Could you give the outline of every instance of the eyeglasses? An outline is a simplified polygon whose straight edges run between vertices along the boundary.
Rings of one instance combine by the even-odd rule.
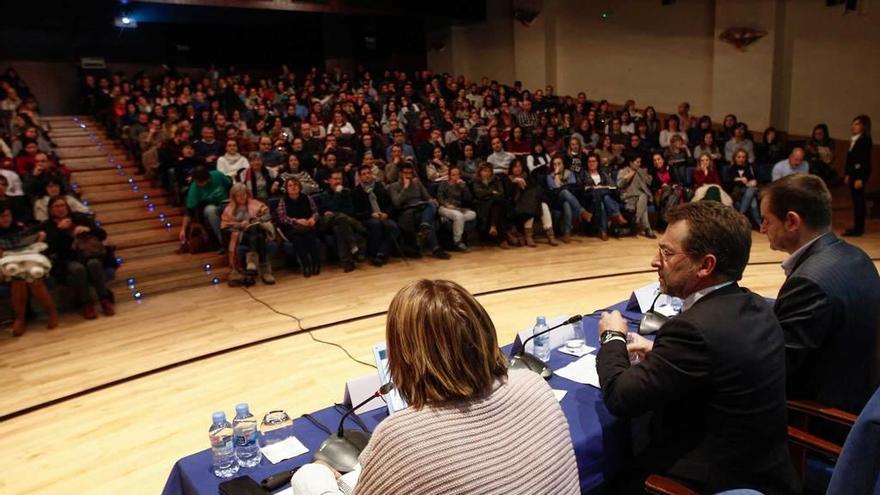
[[[674,257],[686,253],[678,252],[674,252],[668,249],[663,247],[659,247],[658,252],[659,256],[664,264],[666,264]]]

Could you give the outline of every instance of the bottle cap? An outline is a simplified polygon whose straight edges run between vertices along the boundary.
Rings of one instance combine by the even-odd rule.
[[[249,415],[249,407],[247,403],[240,403],[235,406],[235,408],[237,415]]]
[[[221,411],[217,411],[212,414],[212,420],[214,424],[217,424],[222,423],[226,421],[226,417],[225,412]]]
[[[546,325],[546,321],[544,316],[538,316],[537,319],[537,324],[542,325]]]

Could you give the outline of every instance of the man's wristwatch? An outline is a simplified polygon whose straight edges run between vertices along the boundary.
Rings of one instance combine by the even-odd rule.
[[[600,343],[603,345],[615,340],[619,340],[625,344],[627,343],[626,334],[622,332],[614,330],[607,330],[601,333],[600,339]]]

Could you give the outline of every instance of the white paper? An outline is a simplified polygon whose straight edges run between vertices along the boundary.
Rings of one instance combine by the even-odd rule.
[[[592,354],[588,354],[569,364],[562,368],[555,370],[556,375],[581,384],[585,384],[600,388],[598,374],[596,368],[596,356]]]
[[[577,357],[581,357],[588,354],[593,352],[597,349],[587,345],[583,345],[577,348],[571,348],[564,345],[556,350],[558,350],[561,353]]]
[[[654,311],[665,316],[670,317],[678,314],[683,303],[681,299],[669,296],[664,294],[657,297],[659,293],[659,282],[655,282],[639,288],[633,292],[639,305],[639,308],[642,313],[648,312],[654,303]],[[654,302],[656,297],[656,304]]]
[[[292,436],[284,440],[261,448],[263,455],[273,464],[307,453],[310,450],[302,444],[296,437]]]
[[[553,389],[553,392],[557,401],[560,403],[567,393],[567,392],[568,391],[564,390]]]

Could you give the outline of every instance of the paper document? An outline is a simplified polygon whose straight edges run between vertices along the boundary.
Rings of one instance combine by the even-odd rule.
[[[581,357],[588,354],[593,352],[597,349],[587,345],[583,345],[577,348],[571,348],[565,345],[557,349],[561,353],[577,357]]]
[[[638,303],[640,312],[645,313],[650,310],[653,303],[654,311],[662,315],[669,317],[678,314],[683,303],[681,299],[663,294],[658,297],[659,291],[659,281],[636,289],[633,293]],[[656,297],[656,303],[654,302]]]
[[[567,391],[565,390],[553,389],[553,392],[557,401],[560,402],[564,398],[567,393]]]
[[[292,436],[282,441],[260,448],[263,455],[273,464],[307,453],[310,450],[302,444],[296,437]]]
[[[578,383],[585,384],[600,388],[599,379],[596,368],[596,356],[592,354],[588,354],[569,364],[555,371],[556,375]]]

